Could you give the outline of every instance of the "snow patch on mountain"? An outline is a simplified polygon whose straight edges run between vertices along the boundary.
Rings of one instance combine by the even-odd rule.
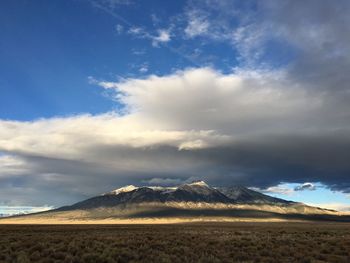
[[[155,191],[160,191],[168,193],[174,191],[178,189],[178,187],[170,187],[154,186],[150,186],[146,188],[149,188]]]
[[[136,187],[133,185],[128,185],[123,187],[122,187],[114,190],[108,193],[107,193],[103,195],[110,194],[108,195],[112,194],[117,195],[121,193],[130,192],[135,190],[139,188],[137,187]]]
[[[187,185],[192,186],[200,186],[209,187],[208,184],[207,185],[204,181],[198,180],[200,181],[194,181],[191,183],[187,184]]]
[[[197,186],[201,187],[210,188],[208,184],[203,181],[199,180],[198,181],[194,181],[190,183],[177,187],[173,187],[153,186],[145,186],[137,187],[133,185],[128,185],[111,191],[103,194],[101,195],[117,195],[121,193],[124,193],[133,191],[138,189],[147,188],[151,189],[154,191],[159,191],[165,194],[168,193],[173,192],[182,187],[186,186],[193,187],[193,186],[197,187]]]

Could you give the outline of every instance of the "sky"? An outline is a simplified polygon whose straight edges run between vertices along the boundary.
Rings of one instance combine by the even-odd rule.
[[[228,0],[147,1],[127,0],[3,0],[0,7],[0,214],[43,210],[69,204],[128,184],[141,185],[174,185],[201,179],[214,186],[243,185],[277,197],[350,212],[350,74],[350,2],[346,0],[302,1],[284,0],[248,1]]]

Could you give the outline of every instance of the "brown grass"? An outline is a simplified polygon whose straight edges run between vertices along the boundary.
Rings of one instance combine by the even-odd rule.
[[[0,262],[161,262],[322,262],[350,262],[350,225],[338,223],[261,223],[237,222],[235,223],[209,223],[158,225],[0,225]]]

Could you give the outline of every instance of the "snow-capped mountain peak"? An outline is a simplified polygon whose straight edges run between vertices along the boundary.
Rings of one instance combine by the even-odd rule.
[[[118,195],[120,193],[130,192],[135,190],[139,188],[133,185],[128,185],[123,187],[122,187],[114,190],[106,194],[111,194]]]
[[[147,186],[137,187],[133,185],[128,185],[111,191],[103,194],[101,195],[117,195],[121,193],[131,192],[138,189],[142,189],[146,188],[151,189],[154,191],[157,191],[166,193],[175,191],[180,188],[187,186],[188,187],[196,186],[210,188],[210,187],[208,184],[201,180],[199,180],[177,187],[173,187],[153,186]]]
[[[195,186],[201,186],[208,187],[210,186],[203,181],[201,180],[197,180],[199,181],[194,181],[191,183],[190,183],[186,185]]]

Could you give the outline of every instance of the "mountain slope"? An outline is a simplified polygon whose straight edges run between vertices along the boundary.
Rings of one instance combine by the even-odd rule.
[[[256,204],[292,204],[293,202],[282,199],[269,196],[242,186],[234,186],[230,187],[217,187],[216,189],[228,197],[232,200],[237,203]]]

